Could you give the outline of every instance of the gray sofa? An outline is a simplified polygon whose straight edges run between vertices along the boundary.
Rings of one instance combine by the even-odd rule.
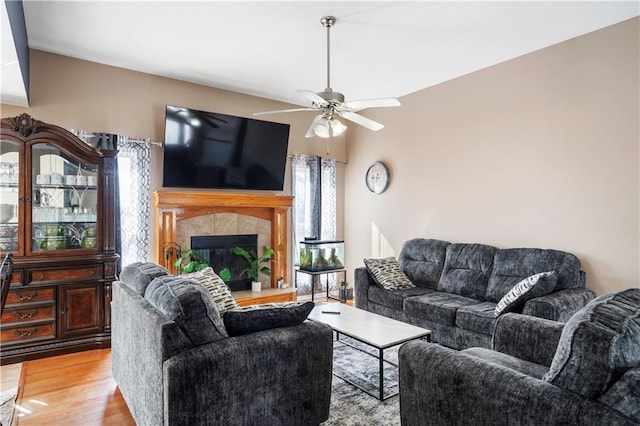
[[[581,269],[580,260],[574,255],[563,251],[532,248],[499,249],[490,245],[453,243],[441,240],[417,238],[405,242],[398,258],[398,262],[415,287],[398,290],[388,290],[379,285],[366,267],[355,269],[354,286],[356,307],[432,330],[432,340],[450,348],[461,349],[472,347],[491,348],[491,340],[496,322],[495,310],[497,303],[518,282],[534,274],[547,271],[556,271],[558,281],[551,293],[527,301],[518,312],[528,315],[560,322],[565,322],[578,310],[595,297],[594,293],[585,288],[585,274]]]
[[[113,376],[137,425],[316,425],[328,419],[331,393],[332,365],[332,332],[330,327],[318,322],[305,321],[293,326],[273,328],[230,337],[209,292],[202,286],[186,278],[168,276],[165,269],[155,264],[139,262],[124,268],[119,281],[114,282],[112,306],[112,368]]]
[[[576,313],[566,324],[514,313],[509,313],[498,317],[492,349],[474,348],[457,351],[435,344],[418,341],[406,343],[399,351],[401,421],[403,426],[456,425],[640,425],[640,289],[636,288],[598,297]]]

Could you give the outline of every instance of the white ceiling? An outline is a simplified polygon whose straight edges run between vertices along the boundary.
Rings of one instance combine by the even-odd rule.
[[[640,15],[639,1],[536,2],[510,1],[487,2],[481,1],[384,2],[330,1],[297,2],[187,1],[23,1],[30,48],[301,105],[308,105],[295,89],[322,91],[326,86],[326,31],[320,23],[321,16],[334,15],[338,20],[331,32],[331,85],[334,90],[344,93],[347,101],[386,97],[400,97],[442,82]],[[3,79],[2,100],[9,90]],[[3,40],[7,28],[3,21]]]

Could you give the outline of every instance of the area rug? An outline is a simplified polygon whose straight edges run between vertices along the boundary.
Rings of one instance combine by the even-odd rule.
[[[0,426],[7,426],[11,425],[14,409],[15,400],[17,395],[18,388],[12,388],[7,390],[3,390],[0,396]]]
[[[326,426],[357,426],[382,425],[389,426],[400,425],[399,402],[399,395],[381,401],[334,375],[332,381],[332,394],[329,418],[321,425]],[[334,342],[334,371],[339,375],[357,383],[366,389],[374,393],[378,392],[379,377],[378,373],[379,367],[378,359],[370,355],[377,354],[377,350],[345,337],[341,336],[340,339],[369,353],[355,349],[339,341]],[[385,395],[398,392],[398,368],[391,364],[397,365],[397,355],[398,347],[385,350],[385,361],[384,369]]]

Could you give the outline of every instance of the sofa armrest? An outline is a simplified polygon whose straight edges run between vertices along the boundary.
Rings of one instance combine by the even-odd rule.
[[[159,390],[162,386],[162,366],[164,361],[178,353],[191,349],[193,345],[177,324],[160,313],[145,299],[129,286],[120,281],[114,281],[112,289],[111,316],[112,321],[111,338],[111,354],[112,374],[129,409],[137,424],[162,424],[162,409],[163,405],[162,394]]]
[[[399,352],[400,378],[399,376],[401,422],[403,426],[446,425],[523,425],[546,424],[630,424],[629,419],[603,405],[584,398],[546,382],[468,354],[423,341],[411,341],[402,346]]]
[[[360,309],[368,310],[368,290],[371,285],[377,285],[374,280],[372,276],[366,267],[359,267],[354,270],[354,290],[355,306]]]
[[[319,322],[307,321],[297,326],[272,329],[230,338],[197,347],[179,354],[165,361],[163,370],[164,380],[164,416],[166,425],[181,424],[240,424],[308,425],[320,423],[328,418],[331,392],[333,344],[332,329],[328,326]]]
[[[561,334],[565,324],[558,322],[516,313],[506,313],[497,319],[492,341],[492,349],[515,357],[549,367],[554,357]]]
[[[529,300],[525,304],[522,313],[528,315],[560,322],[566,322],[571,316],[595,297],[595,293],[585,288],[576,288],[572,289],[567,289],[556,291],[546,295]]]

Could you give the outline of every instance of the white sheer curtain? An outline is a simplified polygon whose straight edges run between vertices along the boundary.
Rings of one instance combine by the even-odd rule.
[[[336,225],[337,221],[336,214],[336,161],[333,159],[321,159],[321,192],[322,196],[321,211],[321,230],[320,234],[322,239],[327,240],[335,240],[337,236]]]
[[[150,181],[151,143],[149,139],[134,139],[118,134],[117,145],[118,153],[117,157],[119,189],[120,233],[121,249],[120,253],[121,259],[120,264],[124,266],[137,261],[148,261],[150,238]]]
[[[336,162],[332,159],[324,159],[319,157],[302,155],[293,155],[292,160],[292,189],[294,197],[294,201],[292,214],[293,218],[293,239],[292,243],[294,260],[294,264],[297,268],[299,261],[299,243],[307,237],[315,237],[322,240],[332,240],[336,238]],[[303,274],[298,274],[298,294],[311,293],[311,276]],[[330,284],[335,285],[335,277],[331,276]]]

